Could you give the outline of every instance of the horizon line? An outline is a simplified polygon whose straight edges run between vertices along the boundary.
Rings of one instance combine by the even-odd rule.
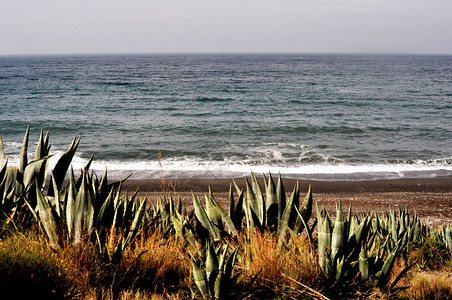
[[[292,52],[288,51],[274,52],[256,52],[248,51],[222,52],[218,51],[204,52],[173,52],[170,51],[166,52],[90,52],[46,53],[22,53],[10,54],[6,53],[4,54],[0,53],[0,57],[25,56],[104,56],[111,55],[109,56],[132,55],[363,55],[400,56],[406,56],[410,55],[415,56],[451,56],[452,53],[423,53],[387,52]]]

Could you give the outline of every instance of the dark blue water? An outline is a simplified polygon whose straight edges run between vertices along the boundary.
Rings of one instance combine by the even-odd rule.
[[[293,177],[350,180],[380,178],[452,176],[452,56],[288,55],[116,55],[111,56],[22,56],[0,57],[0,129],[10,163],[16,160],[27,124],[31,125],[32,141],[36,142],[40,128],[50,131],[53,152],[58,156],[76,135],[83,137],[74,165],[82,166],[93,153],[95,170],[107,168],[119,177],[133,171],[135,178],[152,178],[161,176],[157,151],[162,150],[162,166],[167,177],[228,177],[257,172],[280,172]]]

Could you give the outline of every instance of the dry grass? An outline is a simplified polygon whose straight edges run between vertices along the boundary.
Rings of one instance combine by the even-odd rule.
[[[191,263],[188,259],[186,251],[181,246],[181,241],[174,237],[163,238],[161,234],[155,233],[150,236],[140,240],[130,246],[126,252],[121,264],[124,271],[124,281],[129,283],[128,286],[142,290],[148,290],[161,293],[175,292],[181,289],[186,283],[186,279],[190,277]]]
[[[279,243],[278,237],[271,233],[267,232],[261,233],[256,231],[244,246],[245,252],[245,259],[242,266],[246,274],[250,277],[262,270],[257,280],[257,284],[261,287],[270,287],[277,294],[284,294],[299,293],[305,291],[305,287],[300,286],[300,283],[315,290],[319,287],[322,280],[320,268],[317,263],[314,252],[310,248],[309,240],[303,236],[296,236],[290,244],[286,247],[282,247]]]
[[[417,272],[413,275],[408,278],[406,283],[411,287],[402,294],[409,299],[452,299],[452,273],[449,269],[449,271],[439,271]]]

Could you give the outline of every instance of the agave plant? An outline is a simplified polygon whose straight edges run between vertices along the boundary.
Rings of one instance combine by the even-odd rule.
[[[324,208],[321,212],[316,202],[316,207],[318,223],[318,245],[319,265],[329,279],[336,284],[340,282],[344,273],[349,267],[351,262],[358,259],[362,245],[367,245],[369,234],[369,218],[365,217],[359,224],[357,217],[352,215],[350,206],[347,218],[344,218],[340,202],[336,204],[336,218],[334,224],[330,218],[328,213]]]
[[[299,184],[297,183],[290,197],[286,199],[284,187],[282,183],[281,176],[279,176],[277,185],[274,184],[271,173],[267,179],[264,175],[265,191],[265,199],[255,174],[251,173],[251,184],[246,178],[246,194],[233,180],[238,196],[235,201],[232,185],[229,194],[229,213],[216,201],[210,189],[208,194],[205,197],[205,208],[197,196],[193,195],[193,203],[195,215],[199,221],[210,234],[214,240],[218,240],[226,234],[237,235],[243,228],[243,221],[246,226],[246,229],[251,232],[255,229],[264,230],[269,230],[278,234],[282,243],[284,242],[288,233],[300,233],[306,226],[311,215],[312,207],[312,193],[310,187],[301,207],[299,204]]]
[[[39,189],[43,192],[46,183],[50,154],[49,133],[44,136],[42,129],[36,148],[33,161],[28,161],[29,125],[26,131],[24,137],[19,158],[18,166],[8,166],[4,156],[3,142],[0,134],[0,165],[1,169],[0,174],[0,208],[1,214],[0,218],[6,222],[13,222],[17,224],[17,218],[21,218],[20,222],[23,224],[28,222],[33,218],[31,212],[26,207],[37,208],[37,199],[35,189]],[[59,159],[58,164],[62,164],[66,159],[65,155]]]
[[[45,135],[41,132],[33,160],[29,162],[27,153],[29,138],[29,126],[25,134],[21,150],[18,167],[9,167],[4,158],[3,143],[0,135],[0,209],[7,222],[14,219],[18,214],[25,215],[29,214],[31,220],[36,219],[48,238],[50,247],[57,250],[65,239],[68,243],[77,243],[83,240],[91,239],[97,243],[101,253],[108,253],[110,258],[119,256],[112,254],[111,245],[118,234],[122,237],[116,242],[114,253],[121,254],[125,247],[136,235],[141,227],[146,208],[146,199],[138,200],[136,192],[130,197],[121,195],[121,184],[126,178],[111,183],[107,183],[107,170],[99,181],[94,174],[89,172],[92,156],[76,181],[72,168],[69,177],[69,182],[67,186],[63,186],[66,175],[80,140],[75,137],[69,147],[59,159],[51,173],[49,185],[46,183],[50,155],[49,132]],[[48,185],[49,190],[43,190]]]
[[[38,204],[38,211],[36,217],[42,225],[52,247],[58,249],[59,245],[64,238],[71,243],[77,243],[83,240],[89,240],[93,232],[96,233],[95,240],[101,253],[108,254],[109,261],[121,254],[125,247],[136,235],[139,230],[143,220],[146,207],[146,199],[138,200],[135,192],[130,198],[126,195],[121,196],[121,187],[122,181],[107,184],[107,171],[100,182],[95,180],[93,176],[89,175],[87,168],[81,174],[81,183],[78,187],[72,170],[69,183],[64,192],[56,190],[54,195],[65,195],[61,200],[57,197],[44,196],[40,190],[36,189]],[[114,256],[111,252],[112,244],[119,230],[123,236],[114,248]],[[110,190],[105,198],[105,189]],[[54,179],[53,181],[53,187],[57,187]]]
[[[442,239],[446,247],[452,252],[452,224],[447,224],[449,225],[444,225],[443,224],[441,233]]]
[[[259,274],[258,272],[246,285],[244,289],[242,289],[238,282],[240,274],[236,273],[234,275],[234,268],[238,253],[238,247],[229,254],[229,244],[225,246],[220,246],[216,249],[214,248],[213,243],[209,243],[205,248],[201,248],[196,255],[191,254],[192,258],[193,278],[196,286],[202,297],[206,299],[220,299],[241,298],[237,295],[242,294],[249,287],[253,284]]]

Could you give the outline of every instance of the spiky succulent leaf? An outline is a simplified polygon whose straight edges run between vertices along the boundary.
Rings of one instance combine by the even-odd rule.
[[[318,242],[318,246],[319,264],[322,270],[326,271],[328,269],[330,258],[331,251],[332,235],[332,227],[330,218],[327,212],[323,220],[319,221]]]
[[[267,228],[275,232],[278,228],[278,212],[280,204],[278,201],[276,193],[276,188],[271,175],[269,172],[269,175],[268,182],[266,182],[266,211],[267,217],[266,215],[267,225],[266,223]],[[265,175],[264,177],[264,181],[265,179]]]
[[[52,208],[48,200],[45,198],[37,184],[36,185],[37,205],[39,215],[39,219],[41,224],[49,239],[50,246],[54,249],[59,249],[58,240],[58,235],[56,231],[57,225],[52,213]]]
[[[278,180],[276,188],[276,200],[278,204],[279,202],[278,209],[278,225],[279,226],[280,220],[286,206],[286,198],[284,186],[282,182],[281,175],[280,173],[278,176]],[[278,227],[278,230],[280,230],[280,228]]]
[[[237,234],[237,230],[233,221],[231,218],[223,208],[215,199],[213,196],[214,195],[209,195],[210,203],[214,205],[217,210],[220,214],[221,216],[220,220],[222,220],[221,223],[221,228],[222,226],[222,222],[223,220],[226,224],[229,230],[229,232],[235,235]]]
[[[284,241],[288,229],[292,229],[290,227],[290,220],[292,213],[292,211],[295,211],[293,207],[294,207],[294,200],[296,196],[296,190],[297,188],[295,187],[293,192],[289,198],[287,202],[286,206],[280,221],[280,227],[279,225],[280,231],[279,239],[281,242]]]
[[[193,193],[192,192],[193,204],[195,212],[195,215],[197,218],[201,223],[209,232],[214,239],[219,239],[220,237],[218,230],[218,229],[214,228],[205,210],[198,197]]]
[[[234,225],[234,228],[238,231],[240,231],[242,226],[242,222],[244,215],[243,203],[244,197],[243,190],[240,190],[238,193],[237,201],[234,201],[234,195],[232,185],[230,186],[229,197],[229,215]]]
[[[364,280],[368,278],[369,276],[369,265],[368,252],[363,246],[359,255],[359,270],[361,275],[361,279]]]
[[[194,257],[193,256],[192,261],[193,276],[195,284],[203,297],[209,296],[208,295],[208,289],[207,278],[205,270],[202,268],[201,263],[198,258]]]
[[[216,202],[213,197],[212,193],[209,188],[209,195],[205,195],[206,211],[206,213],[210,220],[214,226],[214,228],[219,230],[222,231],[223,229],[223,224],[222,220],[221,213],[218,208],[219,207],[213,203]]]
[[[207,280],[211,294],[213,294],[215,281],[219,271],[219,264],[217,255],[212,243],[210,243],[207,248],[206,259],[206,274]]]
[[[142,222],[146,207],[146,201],[144,200],[142,201],[141,201],[140,205],[134,215],[132,223],[126,239],[124,243],[123,248],[124,250],[125,245],[131,241],[136,235],[142,223]]]
[[[300,207],[298,216],[297,216],[295,225],[295,229],[299,232],[305,228],[303,224],[303,222],[307,224],[311,216],[312,212],[312,192],[311,185],[310,185],[307,193],[303,202]]]
[[[336,218],[334,226],[332,235],[331,254],[332,259],[335,259],[338,255],[342,254],[343,249],[346,236],[345,223],[342,211],[340,201],[338,206],[336,203]]]
[[[75,219],[76,209],[75,211],[76,203],[76,195],[77,195],[76,191],[74,175],[72,168],[71,167],[71,172],[70,177],[69,184],[67,192],[67,201],[65,207],[66,222],[67,224],[69,238],[72,234],[74,229]]]
[[[37,183],[39,187],[40,188],[44,188],[47,170],[48,162],[48,157],[44,157],[44,158],[31,162],[26,166],[24,171],[23,174],[23,183],[24,187],[28,187],[35,181],[35,177],[37,179]]]
[[[52,188],[57,191],[53,194],[55,194],[55,201],[56,203],[54,207],[55,207],[55,210],[58,216],[61,218],[63,217],[62,214],[62,210],[60,200],[59,193],[57,189],[55,180],[52,173],[51,179],[52,183]]]
[[[25,168],[28,163],[27,151],[28,147],[29,133],[30,125],[28,125],[27,128],[23,141],[21,148],[21,150],[19,160],[19,171],[22,175],[24,172]]]
[[[74,138],[70,146],[69,147],[63,154],[59,159],[55,166],[53,170],[53,172],[58,189],[59,191],[61,188],[66,174],[80,141],[80,138]],[[53,193],[48,195],[53,196]]]
[[[258,185],[254,184],[253,183],[253,176],[252,179],[252,184],[249,183],[247,177],[246,180],[246,202],[249,211],[253,211],[257,218],[259,224],[256,225],[261,226],[264,224],[263,221],[263,210],[264,206],[262,202],[264,202],[259,199],[258,193],[260,193],[260,189]],[[254,190],[255,189],[256,189],[259,188],[259,192]],[[249,214],[249,217],[251,217],[251,214]],[[255,186],[253,189],[253,185]]]

